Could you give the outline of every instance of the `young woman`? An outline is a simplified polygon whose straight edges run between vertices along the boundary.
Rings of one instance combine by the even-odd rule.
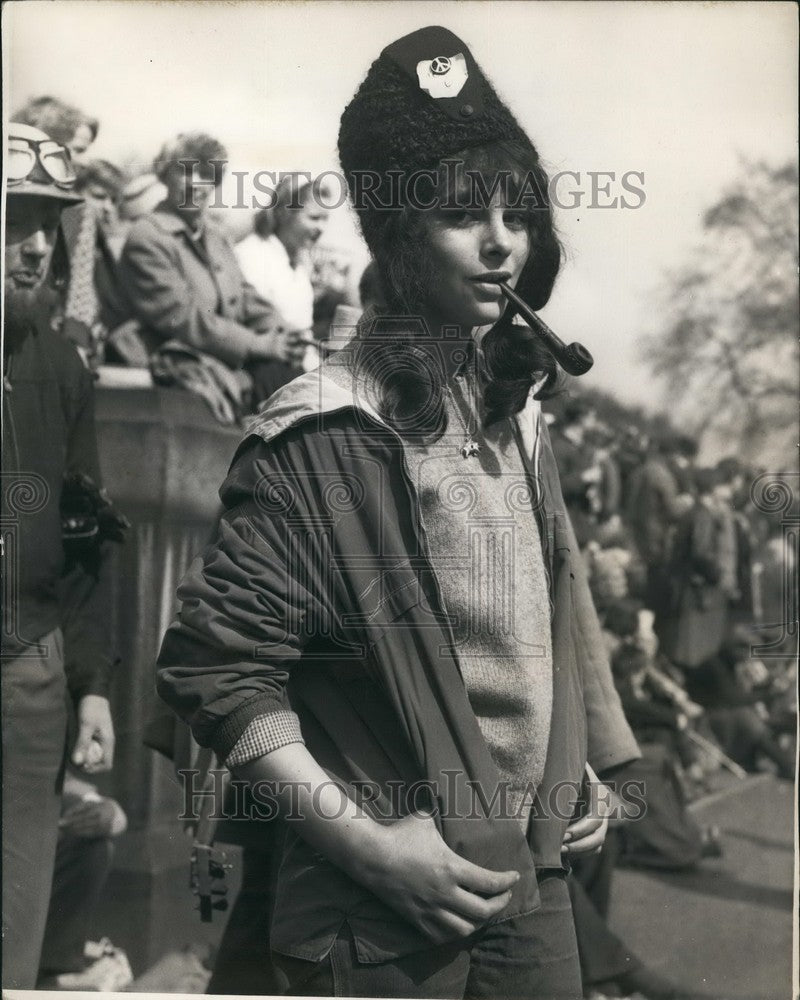
[[[288,174],[276,188],[276,203],[274,208],[261,210],[255,218],[254,231],[236,245],[236,254],[244,276],[267,302],[274,307],[287,329],[300,331],[306,339],[312,338],[314,299],[309,254],[325,230],[329,215],[325,202],[330,200],[323,185],[318,182],[293,183],[297,180]]]
[[[535,308],[545,304],[561,257],[546,199],[546,179],[533,146],[457,37],[442,28],[424,28],[384,49],[341,118],[340,159],[381,279],[384,308],[363,318],[354,346],[277,393],[251,426],[221,492],[226,508],[216,541],[194,565],[179,591],[183,609],[164,641],[158,691],[264,804],[267,789],[278,800],[281,820],[260,826],[273,832],[272,879],[257,888],[269,915],[237,907],[227,941],[242,954],[248,918],[269,941],[272,970],[261,991],[348,996],[580,997],[580,975],[565,877],[569,856],[599,849],[606,826],[596,809],[582,816],[575,800],[593,767],[603,773],[638,755],[613,687],[535,395],[553,384],[556,366],[528,329],[509,320],[498,281],[514,285]],[[479,346],[474,331],[492,326]]]

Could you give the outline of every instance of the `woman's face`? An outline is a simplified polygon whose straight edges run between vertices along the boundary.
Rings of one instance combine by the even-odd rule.
[[[98,222],[105,230],[113,230],[119,225],[119,215],[114,194],[100,183],[91,183],[82,191],[87,206],[93,211]]]
[[[318,199],[311,194],[306,193],[302,207],[296,208],[288,208],[282,212],[277,235],[288,251],[290,257],[311,249],[319,239],[326,228],[329,216],[329,209],[318,203]]]
[[[192,164],[191,168],[180,162],[176,162],[171,167],[163,179],[167,190],[166,200],[173,210],[192,221],[198,219],[203,213],[214,196],[215,190],[215,179],[212,173],[207,173],[198,168],[198,164]]]
[[[505,310],[506,302],[499,286],[500,280],[515,287],[529,254],[530,240],[527,215],[524,210],[509,208],[501,192],[497,192],[488,207],[435,211],[428,229],[427,251],[429,255],[428,265],[432,276],[428,312],[437,324],[451,324],[472,327],[494,324]]]
[[[81,123],[77,128],[69,144],[73,160],[81,161],[94,141],[94,136],[91,129],[88,125]]]

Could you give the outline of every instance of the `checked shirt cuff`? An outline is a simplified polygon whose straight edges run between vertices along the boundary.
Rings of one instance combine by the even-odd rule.
[[[304,743],[297,715],[289,711],[279,711],[258,716],[251,720],[227,757],[225,763],[228,768],[241,765],[286,745],[297,742]]]

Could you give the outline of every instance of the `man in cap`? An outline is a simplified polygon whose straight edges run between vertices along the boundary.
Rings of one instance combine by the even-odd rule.
[[[112,767],[114,736],[107,694],[111,657],[104,578],[108,564],[106,538],[119,536],[120,523],[100,490],[91,378],[70,342],[48,329],[45,305],[48,284],[66,266],[59,221],[62,209],[81,200],[74,193],[75,176],[68,150],[31,125],[10,124],[5,162],[7,183],[3,328],[4,371],[2,505],[3,577],[2,695],[3,987],[34,988],[53,875],[67,730],[67,691],[74,702],[78,732],[71,754],[71,762],[88,774]]]

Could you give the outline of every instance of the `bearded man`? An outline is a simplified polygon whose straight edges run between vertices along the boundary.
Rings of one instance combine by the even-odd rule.
[[[112,661],[106,585],[108,538],[120,536],[121,523],[99,489],[100,482],[93,407],[93,382],[71,343],[48,328],[49,284],[58,274],[61,253],[60,218],[62,209],[81,200],[74,193],[75,176],[68,150],[34,127],[11,123],[4,166],[7,182],[3,328],[3,424],[2,509],[3,575],[2,689],[3,987],[34,988],[48,909],[57,839],[63,770],[66,759],[69,697],[74,706],[78,732],[71,750],[71,763],[88,774],[110,769],[113,761],[114,735],[108,699],[109,674]]]

